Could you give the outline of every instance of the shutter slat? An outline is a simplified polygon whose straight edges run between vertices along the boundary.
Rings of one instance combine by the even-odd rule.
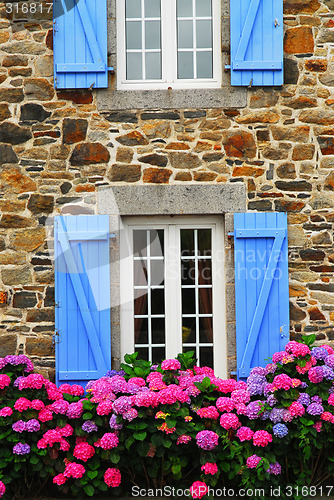
[[[111,366],[110,311],[109,239],[105,237],[109,230],[109,221],[108,216],[69,216],[65,217],[57,216],[55,220],[55,295],[60,307],[56,308],[56,327],[58,340],[56,346],[56,362],[57,382],[73,380],[79,383],[103,376]],[[72,240],[68,237],[67,231],[76,237]],[[83,239],[78,239],[78,235],[82,235]]]
[[[235,273],[236,319],[237,355],[238,376],[245,379],[253,366],[265,366],[267,360],[274,352],[282,349],[288,340],[289,326],[289,297],[287,243],[287,221],[286,214],[280,213],[248,213],[246,214],[235,214],[234,220],[235,228],[234,232],[235,240]]]
[[[230,5],[231,54],[231,85],[255,86],[283,85],[283,0],[231,0]]]
[[[107,11],[106,0],[56,0],[54,10],[54,60],[55,88],[103,88],[108,86],[107,47]]]

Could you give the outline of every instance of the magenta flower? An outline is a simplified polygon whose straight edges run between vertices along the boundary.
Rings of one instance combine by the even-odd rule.
[[[218,439],[219,437],[215,432],[207,430],[204,430],[197,433],[196,438],[197,446],[205,450],[211,450],[215,448],[218,444]]]
[[[262,458],[258,456],[255,454],[253,454],[253,455],[247,458],[246,462],[246,466],[249,468],[256,468],[262,459]]]
[[[73,452],[73,456],[76,458],[81,460],[85,462],[95,454],[95,450],[94,446],[90,445],[86,442],[81,442],[76,445]]]
[[[53,483],[58,485],[59,486],[65,483],[67,480],[66,476],[63,475],[65,474],[59,474],[53,478]]]
[[[232,429],[236,429],[241,426],[238,416],[232,413],[226,413],[220,416],[220,424],[223,428],[227,430]]]
[[[271,441],[272,443],[272,435],[266,431],[262,430],[258,430],[260,431],[256,431],[253,436],[253,443],[255,446],[259,446],[263,447],[267,446]]]
[[[4,495],[5,494],[6,488],[3,482],[1,480],[0,483],[0,497]]]
[[[179,370],[181,367],[181,365],[179,361],[175,359],[167,359],[161,362],[161,369],[164,370],[173,370],[171,371]]]
[[[196,499],[200,499],[206,494],[208,490],[207,486],[204,482],[200,481],[195,481],[190,488],[190,491],[192,498]]]
[[[203,472],[204,470],[204,474],[209,474],[214,475],[218,473],[218,468],[216,463],[212,463],[208,462],[202,466],[201,469]]]
[[[5,374],[0,374],[0,389],[4,389],[6,387],[10,385],[11,380],[9,376]]]
[[[118,487],[121,483],[121,474],[119,470],[115,468],[108,468],[105,473],[104,476],[104,481],[107,485],[109,487]]]
[[[73,462],[71,462],[67,464],[64,472],[64,476],[67,478],[80,478],[84,475],[85,471],[85,469],[83,465]]]
[[[216,405],[219,411],[220,410],[222,412],[230,412],[234,409],[235,405],[235,404],[231,398],[227,397],[219,397],[216,402]]]
[[[245,426],[241,427],[240,427],[237,432],[236,435],[240,440],[241,441],[248,441],[252,439],[254,434],[254,430],[253,432],[249,427]]]

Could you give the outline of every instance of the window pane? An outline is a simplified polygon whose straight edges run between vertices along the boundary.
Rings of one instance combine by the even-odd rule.
[[[197,48],[202,48],[211,49],[212,47],[212,24],[210,20],[199,20],[197,21],[196,22],[196,44]]]
[[[182,260],[181,263],[181,285],[193,285],[195,282],[195,265],[194,260]]]
[[[191,21],[179,21],[178,24],[178,48],[193,48],[193,22]]]
[[[158,230],[151,230],[150,233],[150,252],[151,256],[163,256],[164,254],[164,231],[165,230],[162,229]]]
[[[151,326],[152,344],[165,344],[165,319],[163,318],[152,318],[151,322]]]
[[[147,290],[143,289],[137,289],[135,290],[134,291],[134,314],[137,315],[147,315],[148,313],[147,292]]]
[[[178,52],[178,78],[181,79],[193,79],[194,75],[193,70],[193,54],[189,52]]]
[[[161,79],[161,54],[160,52],[158,53],[146,53],[146,79]]]
[[[127,56],[127,79],[130,80],[137,80],[142,79],[142,54],[140,53],[128,53]]]
[[[146,18],[151,17],[160,17],[160,0],[145,0],[144,7],[145,5],[145,16]]]
[[[182,321],[182,342],[185,343],[195,343],[196,341],[196,319],[194,318],[183,318]]]
[[[135,351],[139,353],[138,354],[137,359],[140,359],[148,361],[149,359],[149,357],[148,348],[136,348]]]
[[[146,256],[147,254],[147,234],[146,230],[134,230],[133,233],[133,243],[134,255],[135,257],[142,256]]]
[[[198,229],[198,254],[204,256],[211,256],[211,229]]]
[[[207,259],[199,259],[198,262],[198,281],[199,285],[211,285],[212,283],[212,265],[211,260]]]
[[[165,310],[164,297],[164,290],[162,289],[155,289],[151,290],[151,314],[164,314]]]
[[[136,49],[141,49],[142,47],[142,23],[138,21],[134,21],[130,22],[126,22],[126,46],[127,50]]]
[[[147,344],[148,342],[148,320],[145,318],[135,318],[134,320],[135,334],[135,344]]]
[[[202,314],[212,314],[212,289],[210,288],[200,288],[198,289],[199,295],[199,313]]]
[[[129,18],[136,18],[141,17],[141,0],[126,0],[126,17]]]
[[[148,49],[160,49],[161,45],[160,28],[160,21],[146,21],[145,24],[145,48]],[[134,24],[136,23],[132,23],[130,24]]]
[[[185,256],[194,255],[194,230],[192,229],[181,229],[181,256]]]
[[[151,285],[154,286],[159,285],[163,285],[164,283],[164,261],[162,260],[151,260]]]
[[[162,363],[160,362],[166,358],[165,349],[164,347],[160,347],[158,348],[153,348],[152,351],[152,363],[155,364]]]
[[[145,260],[135,260],[134,263],[134,285],[137,286],[147,286],[147,278],[148,274],[147,267],[147,261]]]
[[[199,319],[199,339],[200,343],[212,343],[213,341],[212,317],[204,317]]]
[[[193,15],[193,10],[192,8],[193,4],[192,0],[177,0],[177,16],[180,17],[192,17]]]
[[[204,347],[200,348],[200,366],[207,366],[213,368],[213,347]]]
[[[211,0],[196,0],[196,17],[207,17],[211,16]]]
[[[197,52],[197,78],[212,78],[213,76],[212,61],[212,52]]]
[[[183,288],[182,291],[182,314],[195,314],[195,289],[189,288]]]

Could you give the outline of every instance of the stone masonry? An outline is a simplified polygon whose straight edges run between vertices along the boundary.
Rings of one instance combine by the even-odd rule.
[[[75,211],[75,206],[81,206],[85,213],[94,213],[98,186],[131,183],[141,184],[220,183],[244,182],[247,187],[248,210],[288,212],[291,336],[296,339],[303,333],[316,333],[318,340],[334,341],[334,259],[333,236],[334,212],[334,0],[286,0],[284,4],[285,38],[285,85],[281,88],[249,88],[246,108],[163,110],[133,110],[99,112],[96,101],[98,91],[55,91],[53,85],[52,20],[34,18],[35,22],[23,22],[6,13],[5,4],[0,5],[0,332],[0,356],[23,352],[32,358],[41,372],[52,377],[54,368],[54,284],[53,269],[47,245],[45,222],[50,215]]]

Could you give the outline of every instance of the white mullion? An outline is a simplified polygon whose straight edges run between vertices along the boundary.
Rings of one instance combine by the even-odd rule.
[[[198,293],[198,230],[194,228],[194,248],[195,252],[194,256],[195,264],[195,309],[196,339],[196,356],[198,359],[200,364],[201,361],[200,359],[199,340],[199,306],[198,302],[199,298]]]
[[[225,280],[221,277],[225,275],[225,257],[224,252],[220,252],[222,257],[218,258],[218,251],[224,248],[224,226],[223,221],[218,221],[215,226],[215,231],[212,232],[212,305],[213,317],[213,356],[214,366],[216,375],[225,379],[228,377],[227,366],[227,350],[226,327],[226,311]],[[222,364],[222,358],[224,361]]]
[[[146,233],[147,244],[146,242],[147,250],[147,272],[148,294],[148,333],[149,355],[149,360],[152,361],[152,337],[151,320],[152,316],[151,311],[151,270],[150,253],[151,255],[150,248],[150,230],[147,230]],[[142,0],[143,3],[144,0]]]
[[[163,2],[165,9],[163,18],[166,22],[165,23],[165,32],[166,36],[164,48],[165,62],[165,73],[167,82],[175,82],[177,79],[178,55],[177,25],[177,17],[176,0],[168,0]]]
[[[144,1],[145,0],[141,0],[141,11],[142,17],[141,15],[142,33],[142,79],[145,80],[146,78],[146,58],[145,47],[146,49],[145,40],[145,31],[146,29],[145,20]]]
[[[196,9],[195,0],[193,0],[193,78],[197,80],[197,51],[196,53],[197,45],[197,28],[196,21],[197,19],[196,14]]]

